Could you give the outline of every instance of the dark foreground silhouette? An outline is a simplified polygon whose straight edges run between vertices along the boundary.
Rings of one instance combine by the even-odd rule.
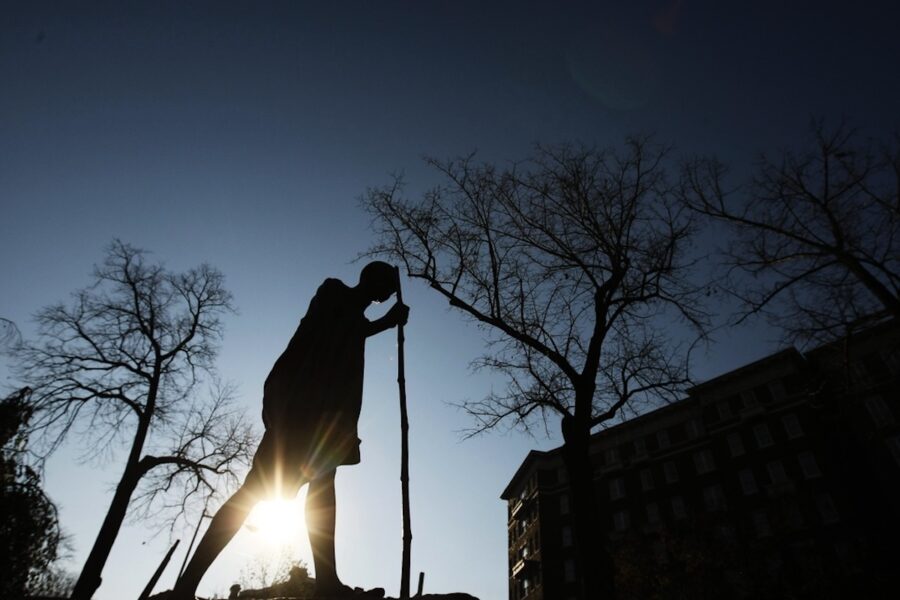
[[[384,590],[379,589],[366,591],[356,587],[350,594],[332,597],[336,600],[352,599],[363,600],[375,599],[384,600],[398,600],[398,598],[384,596]],[[245,592],[239,592],[238,596],[229,596],[229,600],[251,600],[275,598],[279,600],[330,600],[331,597],[315,595],[280,596],[265,596],[245,595]],[[476,597],[463,593],[451,593],[449,594],[425,594],[412,596],[410,600],[480,600]],[[170,591],[151,596],[149,600],[170,600]],[[197,600],[209,600],[197,597]]]
[[[406,322],[409,309],[398,301],[383,318],[370,322],[363,313],[372,302],[384,302],[398,290],[397,270],[387,263],[375,261],[363,267],[357,286],[350,287],[336,279],[328,279],[320,286],[290,343],[276,362],[264,385],[263,418],[266,429],[249,472],[242,486],[218,511],[173,591],[166,596],[171,600],[191,600],[205,572],[242,525],[255,504],[263,499],[295,497],[302,486],[309,483],[305,512],[316,575],[313,598],[376,597],[371,594],[359,595],[354,589],[343,584],[337,574],[334,543],[336,503],[334,481],[337,466],[360,463],[360,441],[357,434],[357,422],[361,410],[365,339]]]
[[[288,579],[264,588],[243,590],[240,585],[236,584],[231,586],[228,600],[321,600],[324,596],[317,595],[315,586],[316,580],[310,577],[306,568],[294,565],[289,572]],[[385,591],[381,588],[366,590],[357,587],[353,589],[352,594],[339,596],[339,598],[350,598],[358,600],[399,600],[391,597],[385,597]],[[410,597],[414,600],[479,600],[471,595],[459,593],[449,594],[416,594]],[[149,597],[149,600],[167,600],[172,592],[166,592]]]
[[[267,600],[271,599],[294,600],[305,600],[309,598],[319,598],[315,593],[315,580],[309,577],[306,569],[295,565],[290,571],[288,580],[274,584],[266,588],[242,590],[240,585],[233,585],[230,589],[228,600]],[[373,599],[384,600],[396,600],[385,596],[385,591],[381,588],[366,590],[359,588],[354,588],[352,598],[359,600]],[[467,594],[455,593],[453,594],[416,594],[411,598],[423,600],[479,600]]]

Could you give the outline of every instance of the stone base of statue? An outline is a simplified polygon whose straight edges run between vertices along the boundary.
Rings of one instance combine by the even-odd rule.
[[[306,569],[295,565],[289,573],[288,579],[265,588],[244,590],[237,584],[231,586],[228,600],[397,600],[396,598],[386,597],[384,588],[376,588],[369,590],[355,588],[336,596],[315,596],[315,579],[310,577]],[[479,600],[473,596],[462,593],[452,593],[450,594],[418,594],[411,596],[411,600]],[[166,600],[169,591],[151,596],[149,600]]]

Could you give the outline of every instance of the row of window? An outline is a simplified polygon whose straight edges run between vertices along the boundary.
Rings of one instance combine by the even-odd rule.
[[[876,427],[885,427],[895,424],[895,417],[890,407],[880,395],[873,395],[864,400],[865,407]],[[803,435],[803,429],[796,414],[790,413],[781,416],[781,423],[788,439],[795,439]],[[758,448],[764,448],[775,444],[767,423],[759,423],[753,426],[753,434]],[[745,453],[744,445],[739,432],[733,432],[728,435],[728,444],[732,457]],[[660,451],[672,447],[672,440],[669,429],[661,429],[655,435],[656,446]],[[703,432],[702,423],[697,419],[691,419],[685,425],[685,431],[688,439],[695,439],[701,436]],[[620,463],[622,453],[619,447],[611,447],[604,451],[604,464],[613,465]],[[639,437],[632,442],[633,457],[642,458],[649,454],[645,438]],[[724,399],[718,405],[720,418],[724,419],[731,416],[731,403]],[[756,398],[761,394],[756,390]],[[743,402],[747,404],[746,398]]]
[[[806,480],[821,476],[821,471],[812,452],[807,451],[798,454],[797,459],[800,470]],[[715,466],[711,453],[707,450],[702,450],[694,453],[693,460],[695,469],[698,474],[704,474],[714,470]],[[767,463],[766,467],[772,484],[786,483],[788,478],[782,461],[776,459]],[[608,481],[609,500],[618,500],[626,497],[625,478],[619,477]],[[745,494],[750,494],[758,491],[752,469],[747,468],[739,472],[739,479]],[[662,464],[665,484],[672,484],[679,481],[679,473],[675,461],[668,461]],[[656,483],[652,469],[648,467],[639,472],[641,490],[645,492],[654,490]]]
[[[805,480],[821,477],[822,473],[813,452],[805,451],[797,455],[797,463]],[[704,502],[708,510],[723,510],[725,506],[725,496],[719,484],[704,488]],[[766,463],[766,471],[771,485],[787,484],[790,480],[782,461],[777,459]],[[759,488],[753,469],[747,468],[738,472],[738,480],[742,493],[749,496],[759,493]],[[623,478],[617,478],[609,482],[610,499],[614,500],[626,497]],[[643,469],[641,473],[642,490],[648,491],[653,489],[654,484],[651,469]],[[664,463],[664,471],[668,483],[678,482],[678,475],[674,462]],[[568,494],[561,494],[559,498],[559,513],[564,516],[570,512],[570,502]],[[900,436],[895,436],[896,455],[900,457]],[[672,507],[678,517],[677,506]]]
[[[874,396],[866,399],[866,406],[876,424],[882,426],[893,423],[893,414],[880,396]],[[715,470],[715,462],[710,451],[705,449],[694,453],[693,460],[696,473],[702,475]],[[767,423],[757,423],[752,428],[753,438],[758,449],[763,449],[774,445],[774,440]],[[818,477],[821,473],[814,457],[809,451],[798,455],[801,471],[806,479]],[[803,429],[796,414],[791,413],[782,416],[781,423],[789,440],[803,436]],[[746,454],[744,439],[740,431],[734,431],[725,436],[731,458]],[[626,497],[624,478],[616,478],[609,482],[609,500],[616,500]],[[679,474],[675,461],[668,461],[663,464],[663,474],[666,484],[679,482]],[[642,491],[654,490],[655,484],[652,468],[645,468],[639,472]],[[768,465],[770,476],[774,483],[781,482],[784,471],[779,461],[774,461]],[[900,437],[894,436],[886,440],[893,457],[900,465]],[[753,474],[745,470],[741,481],[749,481]],[[616,452],[615,447],[607,452]]]
[[[838,511],[830,495],[825,493],[816,496],[816,506],[823,523],[832,524],[839,521]],[[709,512],[724,511],[726,500],[721,486],[712,486],[704,490],[703,499],[705,509]],[[758,537],[764,537],[772,533],[769,523],[768,514],[765,509],[759,509],[750,514]],[[612,513],[612,526],[614,532],[625,532],[631,525],[631,511],[627,509],[622,509]],[[688,516],[684,498],[680,496],[675,496],[670,499],[669,503],[672,516],[677,520],[684,519]],[[658,524],[662,521],[660,505],[654,502],[648,504],[644,507],[646,522],[652,525]],[[802,523],[802,516],[796,506],[790,503],[785,511],[789,513],[786,520],[795,527]],[[564,527],[562,531],[564,547],[571,544],[571,531]]]
[[[900,372],[900,352],[895,348],[869,354],[861,360],[853,361],[850,365],[850,369],[854,382],[862,384],[872,383],[885,380],[891,376],[891,372]]]
[[[795,439],[803,435],[803,429],[796,414],[790,413],[781,416],[781,423],[788,439]],[[758,448],[766,448],[775,443],[767,423],[757,423],[753,428],[753,434]],[[732,456],[738,456],[745,452],[742,438],[740,432],[733,432],[728,435],[728,444]],[[686,429],[689,439],[696,439],[702,435],[702,427],[699,420],[693,419],[686,423]],[[668,429],[664,429],[657,432],[655,436],[658,448],[662,450],[671,447],[672,443]],[[609,465],[620,463],[620,447],[612,447],[605,450],[604,455],[604,464]],[[645,438],[638,438],[633,441],[633,457],[646,457],[648,452]]]
[[[815,502],[816,508],[823,523],[828,524],[836,523],[840,520],[838,511],[832,498],[828,493],[816,495]],[[768,511],[764,509],[758,509],[749,514],[755,536],[760,539],[772,536],[773,531]],[[704,489],[704,504],[707,511],[715,511],[723,509],[725,504],[725,497],[721,486],[715,485]],[[631,525],[630,511],[623,509],[612,514],[613,531],[625,532]],[[802,525],[803,518],[796,504],[789,504],[781,509],[785,514],[784,521],[793,526]],[[675,519],[687,519],[687,509],[683,497],[676,496],[670,499],[671,512]],[[646,520],[647,524],[656,524],[661,522],[661,511],[658,503],[648,503],[645,507]],[[575,582],[575,567],[573,559],[565,559],[563,563],[563,578],[566,583]],[[560,530],[562,548],[569,548],[573,546],[573,535],[571,526],[565,525]],[[523,584],[520,580],[519,586],[520,598],[526,597],[533,587],[533,580]],[[734,538],[734,528],[726,525],[723,529],[723,536]],[[529,555],[526,549],[520,556],[524,558]]]
[[[893,413],[881,396],[872,396],[863,401],[876,426],[883,427],[894,423]],[[796,413],[789,413],[780,417],[781,424],[788,439],[795,439],[803,436],[804,432]],[[697,474],[702,475],[715,470],[715,462],[710,451],[705,449],[694,453],[693,458],[694,467]],[[752,428],[753,439],[757,448],[762,449],[772,446],[774,442],[768,423],[757,423]],[[797,456],[801,471],[806,479],[820,476],[821,472],[812,453],[804,452]],[[744,439],[740,431],[734,431],[725,436],[730,456],[737,457],[746,454]],[[617,500],[626,497],[624,478],[616,478],[609,482],[609,500]],[[779,461],[773,461],[766,466],[772,483],[780,483],[786,480],[783,467]],[[666,484],[672,484],[679,481],[678,469],[674,461],[668,461],[663,464],[663,476]],[[656,484],[652,470],[648,467],[639,472],[642,492],[653,490]],[[755,493],[757,489],[750,470],[741,471],[740,479],[745,493]],[[886,439],[886,443],[895,461],[900,465],[900,436],[896,435]],[[634,441],[636,449],[641,448],[647,451],[642,438]],[[533,519],[522,519],[521,527],[523,528]],[[617,448],[611,448],[607,452],[617,455]],[[659,432],[665,439],[667,435],[663,430]]]
[[[765,384],[760,385],[719,401],[715,405],[715,415],[719,421],[727,420],[735,416],[743,410],[768,405],[775,401],[782,401],[788,395],[784,385],[779,379]]]

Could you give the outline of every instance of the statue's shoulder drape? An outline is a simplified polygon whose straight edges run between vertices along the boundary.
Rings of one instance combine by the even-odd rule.
[[[366,330],[368,322],[363,313],[365,307],[354,296],[350,288],[337,279],[327,279],[318,289],[288,346],[276,362],[264,385],[263,418],[268,436],[278,439],[279,453],[289,452],[290,463],[300,463],[305,471],[319,472],[341,464],[355,464],[359,462],[359,442],[357,434],[357,423],[361,408]]]

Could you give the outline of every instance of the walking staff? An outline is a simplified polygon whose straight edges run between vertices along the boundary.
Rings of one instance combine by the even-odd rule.
[[[408,459],[408,429],[409,429],[406,400],[404,344],[405,340],[403,322],[397,325],[398,339],[398,378],[400,405],[401,429],[401,473],[403,532],[403,545],[401,575],[400,600],[409,600],[410,586],[410,559],[412,535],[410,521]],[[403,305],[402,292],[399,267],[395,267],[396,271],[396,291],[398,304]]]

